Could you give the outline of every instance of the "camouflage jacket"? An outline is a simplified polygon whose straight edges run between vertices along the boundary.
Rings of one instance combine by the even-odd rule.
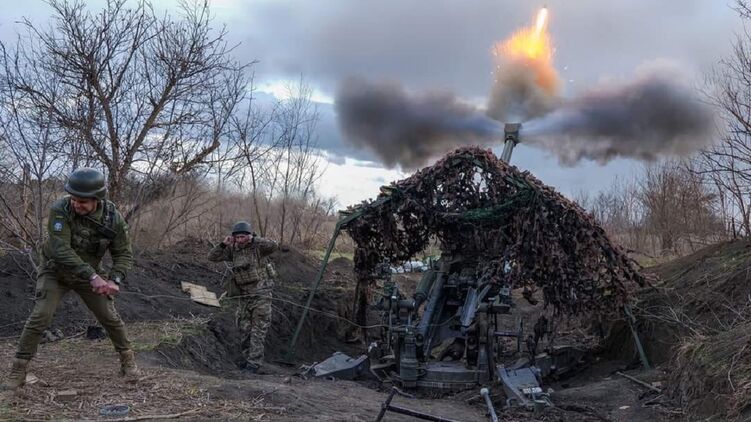
[[[266,257],[273,253],[277,248],[276,242],[261,237],[253,236],[250,242],[241,247],[234,245],[230,247],[221,242],[210,251],[208,259],[212,261],[226,261],[231,262],[232,270],[232,278],[228,282],[228,294],[232,296],[240,292],[245,292],[258,289],[269,290],[273,287],[274,281],[273,267]]]
[[[104,200],[99,202],[96,210],[91,214],[84,216],[76,214],[71,205],[69,196],[65,196],[52,204],[47,228],[48,236],[41,250],[40,259],[40,273],[52,273],[62,276],[72,276],[83,279],[88,279],[95,273],[103,274],[101,262],[104,255],[109,249],[113,262],[112,268],[108,276],[111,279],[118,278],[122,281],[133,264],[133,258],[127,223],[111,201]]]

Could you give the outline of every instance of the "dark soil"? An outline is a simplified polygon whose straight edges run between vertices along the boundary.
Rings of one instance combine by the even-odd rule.
[[[203,285],[219,296],[222,292],[224,264],[207,262],[206,256],[211,247],[210,243],[191,238],[161,252],[142,253],[137,256],[135,267],[130,273],[117,300],[117,310],[126,322],[161,320],[185,317],[202,316],[216,318],[214,333],[226,350],[233,350],[239,340],[239,333],[234,331],[232,315],[221,315],[228,311],[193,303],[180,288],[180,282],[185,281]],[[351,321],[354,286],[347,281],[351,279],[352,263],[345,258],[338,258],[329,263],[325,276],[313,301],[307,318],[298,340],[297,357],[301,363],[325,359],[337,350],[355,354],[362,350],[362,345],[343,341],[354,331]],[[294,249],[286,249],[271,255],[279,275],[274,294],[272,325],[267,340],[267,360],[279,360],[286,354],[287,348],[319,269],[318,261]],[[23,257],[6,255],[0,258],[0,337],[18,336],[33,306],[34,282],[27,275],[29,267],[19,268],[16,262],[24,263]],[[94,318],[75,294],[69,293],[57,310],[51,329],[60,329],[67,335],[75,334],[96,323]]]
[[[748,362],[747,341],[751,337],[751,240],[737,240],[709,246],[691,255],[650,268],[646,272],[653,280],[653,287],[636,292],[636,303],[633,308],[643,346],[651,364],[668,370],[666,397],[682,407],[687,419],[749,420],[751,412],[751,401],[747,385],[751,385],[751,366]],[[606,346],[607,356],[636,363],[638,359],[634,341],[628,326],[624,321],[614,324]]]
[[[140,254],[117,303],[118,310],[127,322],[199,317],[209,321],[202,330],[185,334],[179,343],[166,342],[139,354],[139,360],[148,368],[175,371],[172,375],[204,386],[212,398],[232,400],[264,395],[267,405],[287,408],[286,413],[275,414],[271,420],[304,420],[308,417],[326,420],[373,420],[385,395],[383,391],[375,391],[357,383],[301,379],[290,375],[297,367],[287,368],[276,363],[283,358],[319,268],[317,260],[293,249],[272,255],[280,278],[274,293],[273,320],[266,347],[269,374],[252,379],[238,370],[240,333],[236,329],[232,312],[193,303],[179,288],[180,280],[200,284],[217,293],[221,293],[223,264],[208,263],[205,258],[211,244],[191,239],[162,252]],[[691,323],[714,327],[732,323],[748,298],[747,274],[751,265],[751,242],[743,241],[712,246],[690,257],[650,269],[656,287],[637,291],[638,303],[634,307],[643,341],[652,363],[663,368],[663,372],[627,372],[649,382],[658,380],[667,384],[675,348],[684,340]],[[546,386],[554,389],[554,401],[559,407],[536,415],[520,411],[501,412],[500,420],[579,421],[610,420],[614,421],[684,419],[690,417],[676,413],[675,404],[667,394],[661,398],[653,397],[642,387],[614,374],[639,367],[628,326],[620,322],[611,333],[603,353],[588,360],[595,363],[584,371]],[[296,364],[323,360],[337,350],[356,356],[363,352],[364,344],[355,338],[360,331],[351,323],[354,294],[351,260],[339,258],[330,262],[298,341]],[[23,259],[6,255],[0,259],[0,337],[6,337],[3,347],[5,356],[10,356],[17,336],[33,304],[33,281],[14,263]],[[398,400],[402,403],[431,413],[463,420],[483,420],[479,402],[467,407],[465,398],[448,396],[441,399]],[[72,293],[58,309],[53,325],[68,334],[80,333],[88,325],[94,324],[94,319]],[[541,303],[533,307],[517,295],[514,317],[509,319],[510,330],[520,317],[528,331],[541,311]],[[580,345],[592,341],[592,335],[580,322],[571,321],[571,328],[564,326],[557,344],[571,337]],[[654,318],[658,311],[678,307],[686,320],[670,323]],[[396,279],[408,295],[420,278],[419,274],[399,274]],[[42,346],[41,361],[54,357],[60,341]],[[71,347],[89,347],[78,338]],[[111,350],[105,340],[102,350]],[[386,420],[408,420],[389,416]]]
[[[654,285],[633,293],[637,300],[633,310],[638,320],[638,327],[644,348],[651,363],[657,365],[670,362],[682,340],[693,332],[707,330],[716,332],[733,325],[746,318],[751,318],[749,310],[751,277],[751,240],[738,240],[709,246],[691,255],[644,270]],[[638,357],[630,330],[625,320],[614,324],[607,347],[610,357],[635,361]]]
[[[160,254],[144,254],[136,258],[136,265],[124,282],[123,291],[116,300],[117,310],[126,322],[149,320],[159,320],[196,315],[208,315],[214,312],[211,308],[186,300],[186,296],[180,291],[180,281],[190,281],[206,285],[209,290],[219,293],[220,274],[191,256]],[[0,292],[0,337],[19,335],[33,306],[35,283],[25,272],[16,265],[11,255],[0,257]],[[77,332],[89,325],[95,324],[94,318],[74,293],[69,293],[58,308],[51,328],[61,328],[67,335]],[[21,258],[15,257],[16,261],[23,262]]]

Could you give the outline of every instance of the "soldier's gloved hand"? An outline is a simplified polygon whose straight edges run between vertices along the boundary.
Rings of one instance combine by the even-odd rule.
[[[234,240],[233,236],[226,236],[222,243],[227,246],[231,246],[234,241]]]
[[[93,291],[97,294],[104,295],[108,289],[108,282],[101,277],[97,274],[95,274],[90,278],[90,282]]]

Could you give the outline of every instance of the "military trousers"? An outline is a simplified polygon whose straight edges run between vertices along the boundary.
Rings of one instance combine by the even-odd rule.
[[[257,368],[261,366],[263,362],[266,336],[271,323],[272,311],[272,297],[270,291],[259,290],[255,290],[247,293],[240,297],[235,299],[236,303],[235,316],[238,327],[242,334],[242,343],[241,341],[242,353],[248,366]]]
[[[50,325],[57,307],[64,296],[71,290],[77,294],[107,332],[117,353],[130,349],[130,345],[123,322],[115,309],[114,300],[111,296],[105,296],[94,293],[89,281],[75,278],[68,279],[49,273],[43,273],[37,278],[35,304],[31,314],[27,320],[20,339],[16,355],[18,359],[31,359],[35,354],[44,332]]]

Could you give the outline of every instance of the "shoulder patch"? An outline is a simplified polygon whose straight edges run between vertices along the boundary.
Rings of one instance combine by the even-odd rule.
[[[64,223],[62,219],[55,219],[53,223],[53,231],[56,232],[61,232],[63,229],[63,225]]]

